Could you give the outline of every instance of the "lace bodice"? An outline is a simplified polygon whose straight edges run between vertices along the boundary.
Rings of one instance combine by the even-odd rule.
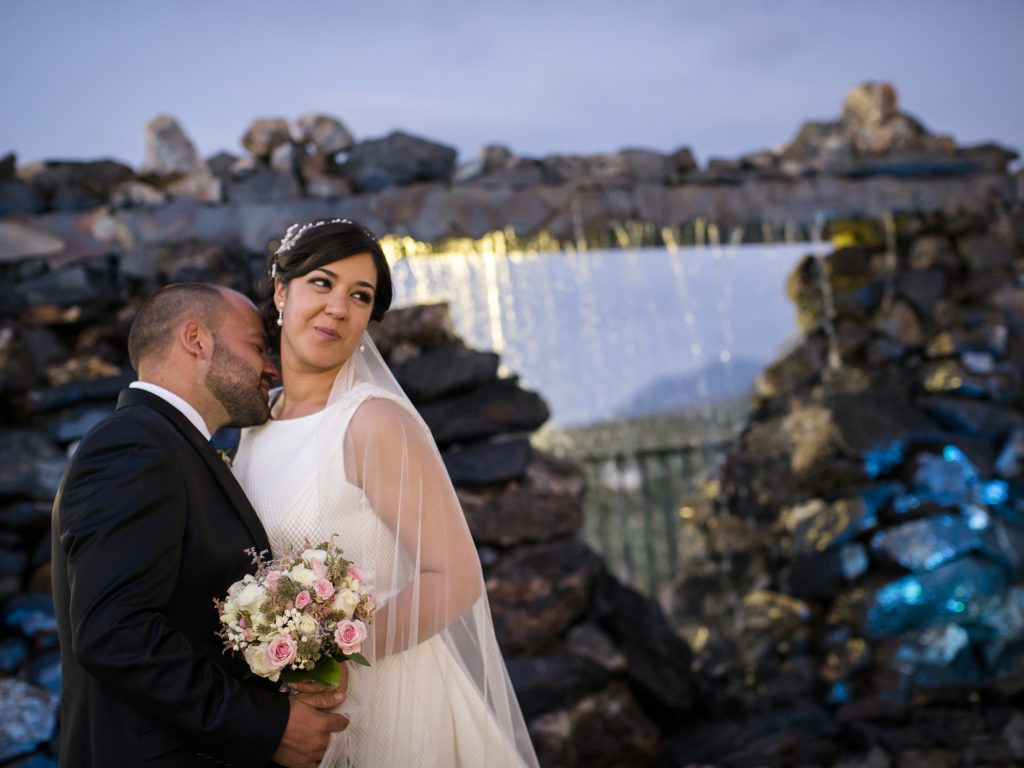
[[[364,493],[346,477],[344,465],[344,438],[349,424],[359,405],[369,398],[385,398],[404,406],[400,400],[368,384],[360,384],[335,404],[315,414],[288,420],[270,420],[264,426],[244,430],[232,469],[252,503],[268,535],[274,557],[280,556],[290,546],[301,551],[307,539],[315,545],[334,536],[348,559],[354,561],[367,577],[367,583],[375,585],[377,600],[382,602],[411,576],[409,561],[394,563],[395,535],[374,513]],[[336,468],[325,477],[316,470],[319,465]]]

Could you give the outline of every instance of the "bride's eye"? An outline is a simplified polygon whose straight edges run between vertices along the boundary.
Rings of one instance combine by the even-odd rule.
[[[358,301],[365,304],[372,304],[373,300],[373,295],[365,291],[359,291],[355,293],[354,292],[353,297]]]
[[[329,289],[331,288],[330,280],[324,277],[312,277],[308,282],[313,285],[317,287]]]

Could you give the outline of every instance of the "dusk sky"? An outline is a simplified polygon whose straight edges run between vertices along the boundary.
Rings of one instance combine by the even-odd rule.
[[[138,168],[144,157],[143,125],[161,112],[174,115],[205,157],[223,149],[241,155],[240,138],[253,118],[321,112],[340,118],[357,139],[377,138],[397,128],[456,147],[463,162],[487,144],[506,144],[516,155],[603,153],[630,146],[669,151],[688,145],[703,164],[710,156],[731,157],[788,142],[805,119],[837,119],[845,92],[864,80],[887,80],[897,87],[901,107],[935,132],[951,134],[960,145],[992,140],[1024,151],[1024,1],[1015,0],[894,0],[863,2],[819,0],[516,0],[499,4],[482,0],[298,0],[288,3],[259,0],[0,0],[4,33],[0,54],[0,96],[5,106],[0,128],[0,155],[13,150],[20,161],[113,157]]]

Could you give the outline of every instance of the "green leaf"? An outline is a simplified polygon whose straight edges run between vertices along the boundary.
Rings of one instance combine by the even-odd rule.
[[[285,682],[298,682],[311,681],[319,683],[326,687],[336,687],[340,682],[340,665],[338,661],[325,654],[318,661],[313,669],[298,670],[286,669],[281,672],[281,679]]]
[[[346,655],[346,660],[350,660],[360,664],[364,666],[370,667],[371,665],[369,661],[360,653],[354,653]]]

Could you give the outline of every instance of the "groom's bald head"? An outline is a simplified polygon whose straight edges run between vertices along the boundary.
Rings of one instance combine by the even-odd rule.
[[[128,349],[130,364],[138,372],[141,363],[154,356],[167,354],[182,323],[193,319],[212,333],[216,333],[224,318],[225,311],[229,308],[226,291],[221,287],[205,283],[177,283],[165,287],[152,296],[142,305],[133,322],[128,336]]]

